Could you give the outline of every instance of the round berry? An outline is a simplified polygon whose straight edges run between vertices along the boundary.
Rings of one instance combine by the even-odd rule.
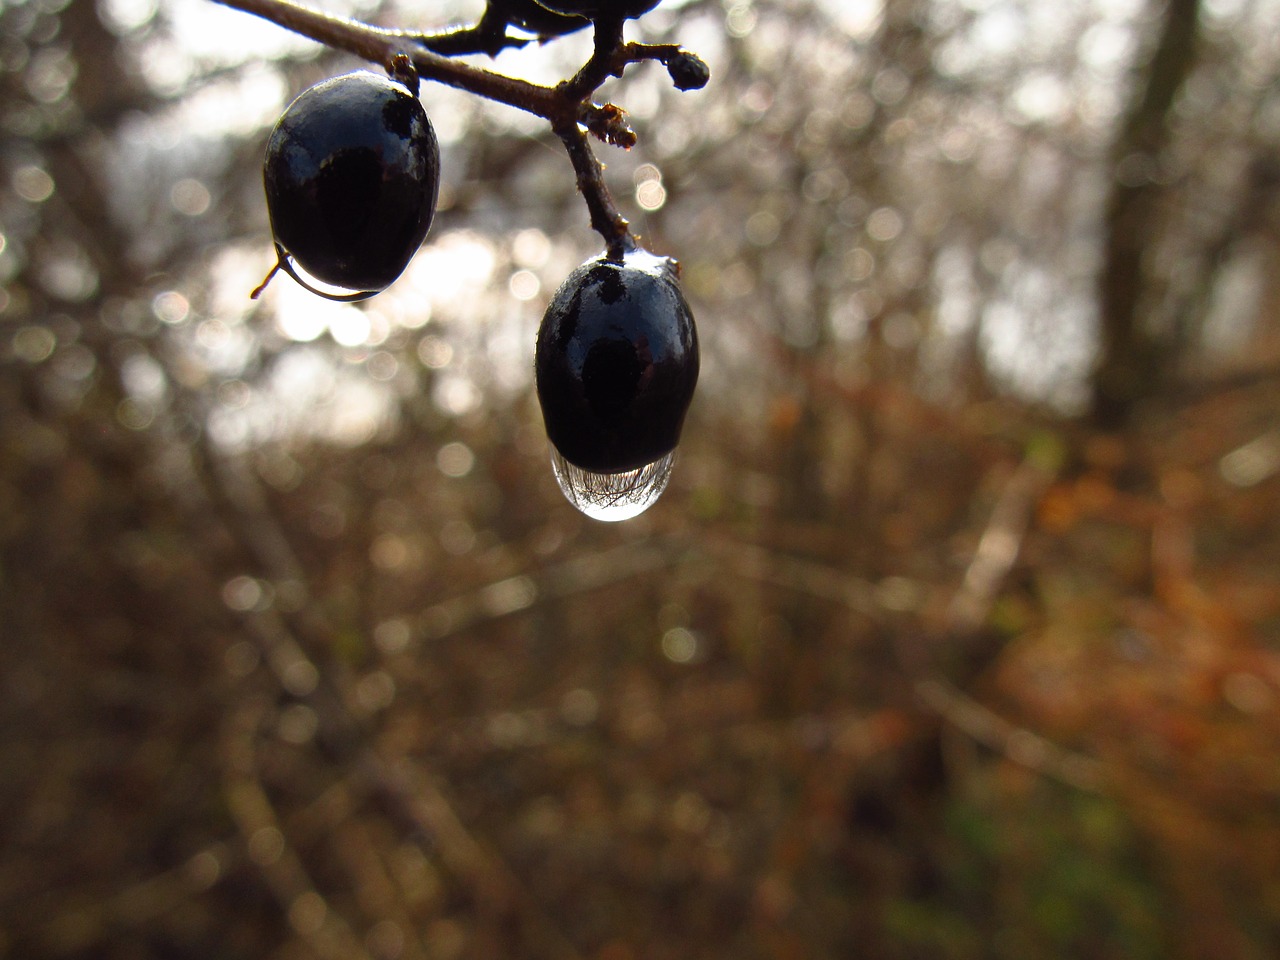
[[[341,298],[354,299],[384,290],[399,276],[428,233],[435,212],[439,180],[439,150],[436,135],[420,101],[401,84],[371,72],[361,71],[328,79],[304,91],[286,109],[269,137],[264,167],[264,180],[269,216],[282,267],[306,285],[293,269],[293,263],[317,280],[355,293]]]
[[[673,452],[677,444],[699,374],[699,349],[693,317],[678,284],[676,263],[636,248],[617,260],[604,255],[587,261],[572,272],[553,296],[541,323],[535,351],[536,384],[548,438],[564,460],[584,470],[602,474],[616,474],[646,466]]]

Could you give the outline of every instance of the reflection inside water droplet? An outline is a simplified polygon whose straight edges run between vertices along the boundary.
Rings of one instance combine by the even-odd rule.
[[[674,450],[657,460],[635,470],[612,474],[592,473],[570,463],[552,446],[551,458],[554,475],[564,495],[576,508],[593,519],[612,522],[630,519],[645,511],[659,498],[668,485],[675,458]]]

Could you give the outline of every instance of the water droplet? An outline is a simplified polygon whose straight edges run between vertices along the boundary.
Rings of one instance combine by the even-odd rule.
[[[564,495],[581,512],[594,519],[611,522],[621,521],[633,518],[646,510],[661,496],[668,484],[675,458],[674,450],[654,462],[634,470],[611,474],[596,473],[584,470],[566,461],[554,447],[550,450],[554,475]]]

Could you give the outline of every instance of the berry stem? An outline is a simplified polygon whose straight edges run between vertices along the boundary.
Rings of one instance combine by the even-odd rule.
[[[622,216],[604,182],[602,166],[592,150],[583,129],[576,123],[555,125],[554,130],[564,144],[574,168],[579,189],[587,205],[592,226],[605,241],[607,255],[610,259],[621,260],[625,253],[635,248],[635,241],[630,232],[628,221]]]
[[[575,76],[559,85],[558,90],[565,98],[574,102],[583,102],[612,75],[616,75],[615,64],[619,50],[623,49],[623,19],[603,19],[596,21],[594,31],[594,47],[592,55]]]
[[[257,300],[265,290],[282,266],[282,261],[278,258],[276,262],[271,268],[259,285],[250,293],[250,299]]]

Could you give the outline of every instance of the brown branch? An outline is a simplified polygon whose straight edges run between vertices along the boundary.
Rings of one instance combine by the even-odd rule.
[[[953,637],[969,636],[980,628],[1017,559],[1036,503],[1051,479],[1051,475],[1032,460],[1022,463],[1005,483],[996,502],[958,591],[954,594],[946,616],[946,632]]]
[[[618,256],[635,246],[626,221],[619,213],[603,179],[603,171],[583,132],[584,128],[606,142],[627,148],[635,144],[635,136],[625,121],[625,113],[617,106],[592,104],[591,95],[612,74],[621,70],[628,62],[667,54],[664,47],[649,55],[644,47],[623,44],[621,22],[598,24],[593,55],[574,77],[552,88],[452,60],[428,49],[427,43],[438,44],[439,38],[425,38],[421,33],[385,28],[317,11],[288,0],[214,0],[226,6],[256,15],[332,48],[353,54],[389,69],[397,58],[409,57],[419,78],[439,82],[547,119],[567,150],[594,229],[602,235],[610,256]]]
[[[260,650],[281,691],[312,707],[318,720],[317,741],[340,768],[355,771],[366,787],[378,796],[408,835],[431,837],[443,861],[483,903],[518,921],[544,945],[540,955],[564,960],[581,960],[581,954],[544,909],[535,895],[506,862],[465,824],[436,780],[385,756],[373,743],[350,686],[340,672],[326,675],[308,651],[333,648],[333,637],[327,626],[304,610],[290,617],[272,609],[242,611],[239,619]],[[270,513],[256,478],[248,471],[235,469],[234,461],[216,463],[216,452],[206,444],[205,453],[211,460],[195,488],[220,522],[242,542],[251,558],[253,571],[270,582],[304,581],[304,575],[277,520]],[[228,805],[247,839],[255,827],[275,826],[254,773],[253,728],[257,721],[246,706],[237,737],[228,737],[225,764],[229,790]],[[284,859],[264,871],[270,886],[286,907],[304,893],[316,893],[299,864]],[[490,614],[497,614],[503,591],[500,583],[482,598]],[[320,932],[344,938],[348,931],[335,916]],[[366,953],[324,951],[314,944],[316,956],[368,957]]]
[[[88,951],[92,948],[105,947],[118,939],[122,929],[145,927],[208,890],[244,858],[244,844],[235,838],[209,844],[189,857],[184,863],[125,886],[105,897],[67,897],[68,907],[51,906],[53,915],[41,915],[38,942],[56,945],[61,951]]]
[[[527,611],[537,605],[588,593],[678,564],[685,541],[678,536],[638,547],[632,544],[574,558],[540,570],[532,570],[489,583],[427,607],[418,618],[418,630],[423,638],[435,641],[502,617]]]
[[[565,147],[575,170],[579,189],[588,207],[592,227],[605,239],[608,257],[619,261],[625,253],[634,248],[635,243],[630,234],[628,222],[618,210],[609,191],[604,187],[602,166],[591,150],[580,125],[576,121],[571,123],[558,123],[554,128]]]
[[[1100,318],[1101,354],[1094,376],[1093,420],[1107,430],[1125,426],[1138,402],[1156,394],[1166,378],[1168,346],[1151,332],[1147,319],[1150,281],[1143,275],[1163,198],[1169,190],[1152,171],[1158,171],[1171,136],[1170,117],[1177,95],[1194,67],[1199,33],[1199,0],[1170,0],[1165,6],[1156,47],[1130,102],[1112,150],[1112,181],[1104,215],[1104,259],[1097,286]],[[1137,169],[1124,174],[1124,168],[1137,165]]]
[[[569,101],[555,89],[466,64],[432,52],[424,46],[421,34],[382,27],[325,13],[285,0],[213,0],[229,7],[264,18],[280,26],[334,49],[344,51],[385,67],[399,54],[409,55],[420,77],[470,92],[553,121],[578,116],[581,101]]]
[[[1032,458],[1025,459],[1005,482],[960,585],[946,610],[944,635],[952,642],[974,636],[980,629],[1021,554],[1034,509],[1055,473]],[[1042,736],[1001,716],[934,671],[912,684],[916,698],[949,726],[1016,763],[1081,790],[1100,792],[1105,788],[1104,766],[1097,758],[1065,749]]]
[[[222,741],[224,788],[223,793],[227,811],[241,833],[246,848],[252,853],[256,838],[269,834],[278,838],[279,849],[274,856],[258,857],[256,863],[282,911],[294,921],[294,927],[315,956],[328,960],[372,960],[344,917],[328,908],[301,859],[288,840],[269,796],[258,778],[255,742],[265,711],[264,703],[251,700],[228,718]],[[297,910],[308,909],[314,914],[307,922],[298,923]]]
[[[615,75],[615,59],[617,52],[623,48],[623,21],[602,20],[596,23],[592,56],[573,78],[559,85],[559,89],[564,96],[576,102],[583,101],[602,85],[610,75]]]
[[[917,682],[914,687],[916,695],[922,704],[940,716],[950,725],[977,742],[1021,765],[1073,787],[1091,792],[1102,792],[1105,784],[1103,763],[1096,758],[1067,750],[1041,736],[1002,717],[960,690],[944,678],[931,677]]]

